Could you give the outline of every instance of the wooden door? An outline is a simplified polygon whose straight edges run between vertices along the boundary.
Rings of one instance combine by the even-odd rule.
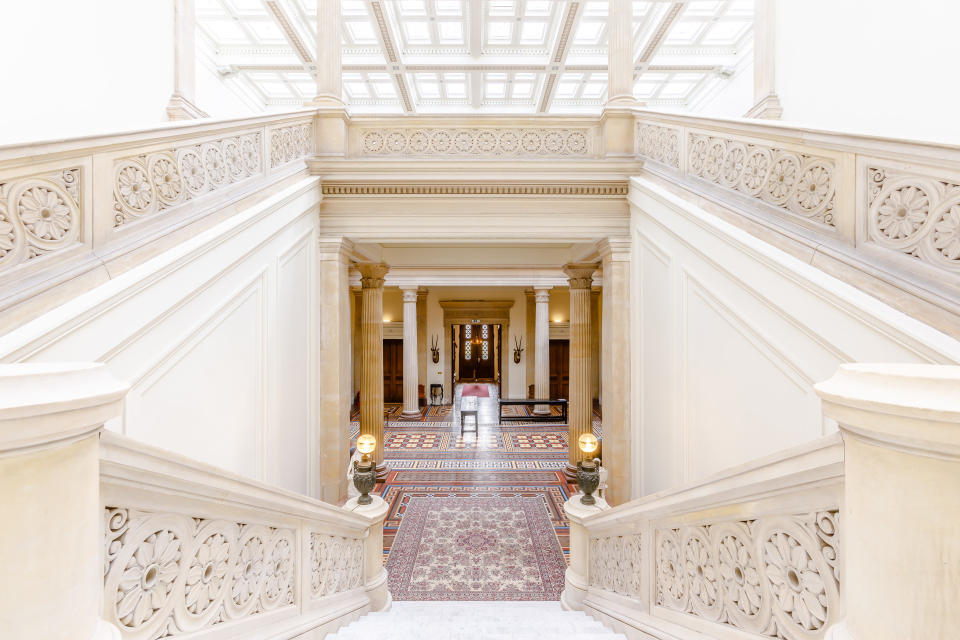
[[[458,355],[458,361],[459,381],[473,382],[482,381],[493,381],[495,377],[495,347],[494,332],[499,325],[470,324],[459,326],[459,342],[461,346]]]
[[[569,340],[550,340],[549,347],[550,380],[549,385],[551,399],[569,399]]]
[[[384,403],[403,403],[403,339],[383,339],[383,346]]]

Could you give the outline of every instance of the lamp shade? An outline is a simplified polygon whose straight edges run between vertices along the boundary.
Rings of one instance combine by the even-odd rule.
[[[376,439],[373,435],[367,434],[359,436],[357,440],[357,448],[360,453],[364,454],[368,454],[374,451],[376,446]]]
[[[598,447],[598,439],[591,433],[587,433],[580,436],[578,440],[578,445],[581,451],[587,454],[595,452]]]

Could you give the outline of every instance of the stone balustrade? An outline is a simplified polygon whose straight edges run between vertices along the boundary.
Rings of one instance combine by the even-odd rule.
[[[958,426],[960,422],[960,367],[929,365],[862,365],[844,365],[832,379],[817,386],[826,416],[838,422],[840,433],[733,469],[680,489],[658,493],[611,509],[604,504],[586,508],[575,496],[564,506],[571,523],[571,559],[562,600],[565,608],[582,609],[632,637],[701,638],[705,637],[858,640],[890,640],[908,637],[947,637],[960,623],[960,616],[948,606],[958,598],[956,559],[960,554],[956,523],[960,521],[960,504],[954,492],[941,490],[960,481]]]
[[[247,479],[101,429],[105,422],[120,414],[127,386],[108,375],[103,365],[0,365],[0,510],[22,516],[5,522],[0,534],[0,558],[11,575],[23,576],[1,588],[0,625],[11,640],[34,638],[130,639],[187,636],[191,638],[299,637],[308,632],[320,637],[372,610],[388,609],[391,601],[382,564],[382,523],[388,507],[379,497],[364,507],[351,500],[342,508]]]
[[[213,211],[262,190],[264,186],[304,168],[303,159],[314,150],[314,111],[301,110],[289,113],[239,119],[183,123],[139,131],[66,140],[0,147],[0,291],[0,307],[37,292],[37,282],[51,283],[76,276]]]
[[[637,156],[645,161],[645,169],[770,226],[780,229],[845,262],[892,279],[902,288],[929,299],[929,292],[949,300],[952,305],[960,303],[960,206],[960,147],[821,131],[756,120],[728,120],[636,110],[635,145]]]

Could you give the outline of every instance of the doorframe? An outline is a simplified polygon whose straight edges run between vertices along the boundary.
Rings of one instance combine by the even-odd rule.
[[[515,300],[440,300],[439,304],[443,310],[443,326],[445,335],[452,336],[453,326],[459,324],[502,324],[502,334],[509,337],[510,311],[514,304]],[[453,360],[444,375],[445,398],[449,398],[451,403],[453,399]],[[501,395],[504,388],[509,389],[508,370],[501,370],[501,377],[498,382]],[[503,343],[501,339],[500,351],[502,356]]]
[[[456,327],[469,325],[473,326],[486,325],[495,330],[491,331],[490,343],[496,348],[496,357],[492,363],[494,375],[492,379],[499,385],[502,381],[502,369],[500,365],[500,361],[502,357],[502,350],[499,338],[492,337],[502,332],[503,326],[501,323],[485,322],[475,323],[471,322],[467,323],[464,323],[451,325],[451,360],[453,368],[451,372],[456,372],[459,365],[459,349],[453,349],[456,346],[458,333]],[[462,374],[456,377],[456,384],[463,380]]]

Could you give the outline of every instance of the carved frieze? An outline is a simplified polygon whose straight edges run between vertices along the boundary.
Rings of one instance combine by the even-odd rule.
[[[869,241],[881,247],[911,256],[922,262],[956,272],[960,271],[960,184],[928,176],[871,165],[867,170],[868,197],[867,232]]]
[[[363,543],[360,539],[315,533],[312,532],[310,542],[311,576],[311,593],[313,597],[322,597],[349,590],[361,586],[363,578]]]
[[[680,147],[681,133],[679,129],[647,123],[638,122],[636,134],[636,148],[639,155],[678,169],[680,168]]]
[[[589,564],[589,586],[595,587],[627,596],[641,596],[642,554],[642,542],[641,533],[631,535],[598,537],[590,539]]]
[[[118,227],[131,220],[154,214],[229,185],[260,174],[262,170],[261,133],[251,133],[210,141],[199,144],[189,144],[147,154],[123,158],[116,161],[114,167],[114,226]]]
[[[655,601],[657,605],[763,636],[788,640],[816,637],[837,620],[839,613],[839,544],[837,511],[824,511],[794,516],[772,516],[755,519],[656,530],[655,571]]]
[[[80,168],[70,168],[50,173],[0,181],[0,272],[42,255],[52,253],[73,245],[81,240],[82,214],[80,192]]]
[[[834,218],[835,194],[837,182],[835,161],[829,158],[813,156],[766,145],[691,132],[688,138],[687,160],[687,173],[740,192],[795,215],[832,227],[836,226]]]
[[[400,157],[433,156],[489,157],[502,158],[530,156],[545,157],[588,157],[591,153],[591,132],[589,128],[535,128],[501,127],[451,128],[419,127],[415,128],[377,128],[360,130],[361,154],[365,156],[385,156]]]
[[[270,132],[270,167],[275,168],[305,157],[313,151],[313,128],[311,123],[300,123],[295,125],[275,129]]]

